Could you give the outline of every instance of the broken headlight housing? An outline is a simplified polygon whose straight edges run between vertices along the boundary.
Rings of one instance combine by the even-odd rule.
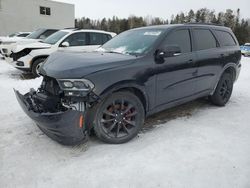
[[[66,96],[81,96],[85,95],[85,94],[90,92],[94,88],[94,84],[90,81],[86,79],[60,79],[58,81],[60,88],[64,91]]]

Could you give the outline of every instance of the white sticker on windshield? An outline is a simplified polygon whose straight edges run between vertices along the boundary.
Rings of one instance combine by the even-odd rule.
[[[161,33],[161,31],[148,31],[144,33],[144,35],[157,36],[159,36]]]

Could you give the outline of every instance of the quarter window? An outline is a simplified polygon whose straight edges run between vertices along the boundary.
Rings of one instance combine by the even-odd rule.
[[[43,15],[51,15],[51,9],[48,7],[46,7],[40,6],[40,14]]]
[[[215,38],[211,32],[210,30],[206,29],[194,29],[194,37],[196,46],[196,50],[202,50],[216,48],[217,46],[217,42]]]
[[[64,42],[68,42],[70,46],[83,46],[87,45],[86,37],[86,33],[84,32],[78,32],[80,33],[75,33],[66,38],[62,43]]]
[[[173,32],[168,35],[166,39],[163,43],[164,46],[170,46],[175,45],[180,47],[182,53],[192,52],[191,51],[191,42],[190,37],[189,30],[185,29],[181,30],[178,30]]]
[[[231,34],[227,32],[223,31],[215,30],[216,36],[217,36],[219,41],[222,47],[223,46],[235,46],[236,44],[236,43]]]

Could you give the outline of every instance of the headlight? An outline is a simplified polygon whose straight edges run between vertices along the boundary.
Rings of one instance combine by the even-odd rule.
[[[60,88],[63,90],[72,91],[90,91],[94,88],[94,84],[90,81],[85,79],[62,79],[58,80]]]

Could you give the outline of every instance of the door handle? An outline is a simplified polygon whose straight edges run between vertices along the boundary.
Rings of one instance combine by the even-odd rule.
[[[193,59],[191,59],[186,62],[188,63],[193,63]]]
[[[220,54],[221,57],[225,57],[225,54]]]

